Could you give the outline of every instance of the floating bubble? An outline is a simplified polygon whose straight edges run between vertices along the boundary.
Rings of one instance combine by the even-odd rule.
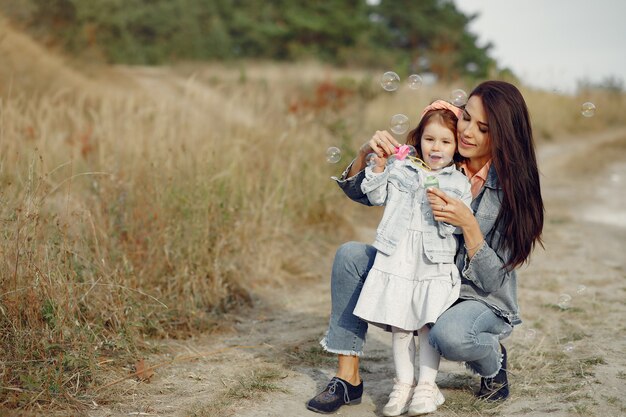
[[[479,65],[474,62],[470,62],[466,64],[465,68],[467,72],[473,73],[477,72],[479,68],[478,66]]]
[[[535,338],[537,333],[536,330],[531,328],[532,329],[527,329],[525,333],[525,338],[531,340]]]
[[[409,149],[408,156],[416,157],[417,155],[417,151],[415,147],[411,145],[407,145]]]
[[[423,80],[421,76],[417,74],[413,74],[409,76],[407,81],[409,88],[414,89],[414,90],[418,89],[422,86]]]
[[[464,90],[460,89],[456,89],[451,92],[451,96],[450,96],[452,104],[458,107],[461,107],[465,105],[468,99],[468,95],[467,94]]]
[[[572,298],[569,294],[564,293],[559,296],[558,305],[561,309],[565,309],[569,308],[570,300],[571,302]]]
[[[397,90],[400,84],[400,78],[398,74],[392,71],[389,71],[384,73],[381,79],[381,85],[385,91],[393,91]]]
[[[582,285],[578,285],[576,290],[577,294],[582,294],[586,292],[586,286],[581,284]]]
[[[575,347],[573,343],[574,342],[568,342],[564,344],[562,348],[563,352],[568,353],[569,353],[573,352]]]
[[[369,153],[366,157],[365,161],[367,166],[371,167],[375,166],[376,162],[375,160],[376,154],[374,153]]]
[[[336,163],[340,161],[341,157],[341,152],[339,148],[335,147],[329,147],[326,152],[326,156],[327,162],[332,163]]]
[[[592,103],[590,102],[586,102],[582,104],[581,110],[581,114],[585,117],[593,117],[595,114],[596,106]]]
[[[430,60],[428,57],[424,56],[420,56],[417,61],[417,65],[420,69],[425,70],[427,70],[429,67],[430,69]]]
[[[397,114],[392,116],[390,124],[390,128],[392,132],[399,135],[403,134],[407,132],[409,128],[409,119],[406,115],[402,114]]]

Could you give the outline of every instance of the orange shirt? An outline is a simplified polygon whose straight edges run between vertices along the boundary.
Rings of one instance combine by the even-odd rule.
[[[477,172],[471,176],[468,175],[467,162],[463,162],[458,166],[465,174],[469,179],[471,186],[471,192],[474,199],[478,194],[484,185],[486,181],[489,169],[491,164],[491,159]]]

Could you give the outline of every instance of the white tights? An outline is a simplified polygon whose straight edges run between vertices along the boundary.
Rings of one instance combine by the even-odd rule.
[[[406,331],[392,326],[392,348],[397,381],[413,385],[415,381],[415,358],[416,346],[412,331]],[[429,327],[425,325],[418,330],[419,346],[419,377],[418,384],[428,383],[434,385],[438,371],[440,360],[440,356],[436,349],[428,342]]]

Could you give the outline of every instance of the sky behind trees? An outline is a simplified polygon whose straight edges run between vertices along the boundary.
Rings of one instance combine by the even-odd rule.
[[[594,83],[601,83],[609,77],[626,82],[626,26],[624,22],[626,15],[626,1],[620,0],[528,0],[521,2],[494,0],[454,0],[458,9],[467,14],[480,13],[469,26],[469,30],[478,36],[480,44],[490,42],[494,45],[489,54],[502,66],[508,67],[527,85],[565,92],[574,92],[580,79],[584,79]]]

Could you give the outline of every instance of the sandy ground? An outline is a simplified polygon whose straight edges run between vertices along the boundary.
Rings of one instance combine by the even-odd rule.
[[[458,363],[443,361],[437,381],[446,397],[446,403],[433,415],[446,416],[494,415],[509,416],[626,416],[626,355],[625,295],[626,259],[626,129],[598,135],[570,138],[542,146],[539,155],[547,217],[544,233],[545,249],[536,250],[529,266],[520,270],[520,303],[524,322],[505,343],[509,350],[512,393],[508,401],[495,406],[474,400],[472,393],[478,386],[479,380]],[[86,414],[92,417],[141,415],[148,416],[315,416],[305,408],[306,401],[324,387],[334,372],[335,359],[320,352],[317,343],[326,328],[330,306],[328,277],[334,250],[317,262],[316,277],[296,286],[264,293],[253,311],[229,317],[233,326],[224,333],[182,342],[167,342],[160,349],[169,353],[146,358],[151,365],[178,358],[174,363],[158,368],[149,383],[129,379],[110,388],[109,398],[117,398],[103,405],[96,405]],[[346,416],[380,416],[394,378],[389,335],[377,329],[370,329],[362,365],[365,393],[362,404],[343,408],[336,414]],[[373,228],[360,228],[356,240],[372,242]],[[568,304],[559,306],[560,296],[571,299]]]

